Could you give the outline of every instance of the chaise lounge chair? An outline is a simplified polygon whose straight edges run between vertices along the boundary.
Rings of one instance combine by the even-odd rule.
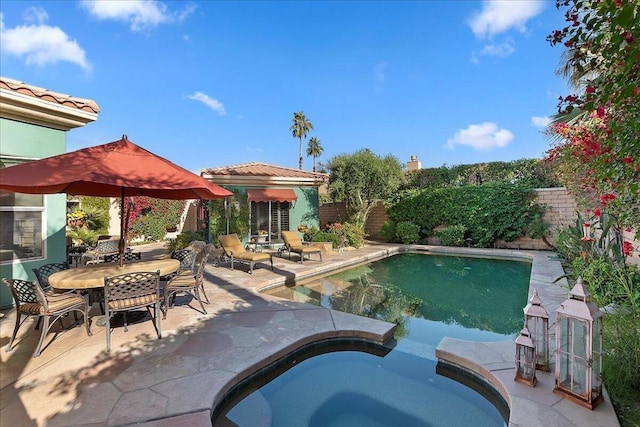
[[[282,231],[281,234],[284,242],[284,246],[285,250],[289,252],[289,259],[291,259],[291,252],[299,254],[301,263],[302,263],[305,257],[305,254],[309,254],[309,259],[311,254],[317,253],[322,263],[322,250],[320,247],[312,246],[303,243],[299,235],[296,231]]]
[[[236,233],[226,235],[222,235],[218,236],[219,241],[224,251],[224,256],[229,257],[231,261],[231,269],[233,270],[234,261],[238,261],[249,265],[249,274],[253,274],[253,267],[255,263],[269,261],[271,264],[271,268],[273,271],[273,260],[271,255],[267,253],[259,253],[246,250]]]

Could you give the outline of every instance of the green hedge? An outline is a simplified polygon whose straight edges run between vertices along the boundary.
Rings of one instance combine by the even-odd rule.
[[[464,238],[472,238],[472,245],[476,247],[491,247],[496,240],[512,241],[518,237],[528,235],[541,228],[541,219],[544,208],[535,203],[535,194],[530,188],[509,184],[495,183],[475,186],[432,188],[419,191],[414,190],[403,193],[394,201],[387,203],[389,219],[394,224],[409,222],[418,225],[421,239],[435,235],[434,229],[439,226],[465,228],[466,232]]]

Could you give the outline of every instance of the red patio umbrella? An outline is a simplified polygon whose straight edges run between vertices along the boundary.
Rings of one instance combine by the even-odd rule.
[[[122,139],[117,141],[0,169],[0,190],[31,194],[44,194],[67,193],[73,195],[121,197],[121,223],[120,250],[124,252],[124,199],[128,196],[147,196],[156,198],[177,200],[196,199],[210,200],[231,196],[233,193],[181,167],[134,144],[124,134]]]

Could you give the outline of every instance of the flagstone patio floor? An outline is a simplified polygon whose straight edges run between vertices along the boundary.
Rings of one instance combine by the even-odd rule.
[[[321,263],[315,260],[300,263],[293,259],[274,257],[274,270],[258,265],[250,276],[246,266],[208,265],[205,272],[205,288],[211,303],[206,307],[208,314],[200,314],[190,307],[188,298],[180,296],[162,324],[162,339],[158,339],[150,320],[132,324],[126,334],[120,326],[112,332],[112,353],[105,353],[105,329],[96,325],[95,318],[100,315],[97,303],[92,310],[92,336],[87,337],[83,327],[66,329],[52,340],[54,333],[50,333],[40,358],[31,357],[39,337],[30,318],[21,328],[13,351],[0,350],[0,426],[93,426],[138,425],[149,427],[188,426],[211,426],[211,412],[229,390],[238,382],[303,345],[323,339],[341,337],[384,343],[392,337],[395,325],[306,304],[287,301],[259,293],[261,289],[380,258],[407,249],[448,251],[447,248],[389,245],[372,243],[360,249],[331,254]],[[484,347],[482,343],[457,342],[445,338],[437,350],[438,357],[486,377],[511,405],[511,425],[617,426],[618,422],[608,397],[594,412],[564,401],[552,393],[553,382],[546,377],[535,390],[514,382],[511,355],[515,355],[515,346],[509,342]],[[533,260],[532,286],[546,287],[556,299],[566,296],[568,290],[551,283],[558,275],[558,263],[553,253],[529,253]],[[0,324],[0,346],[7,346],[15,320],[14,309],[1,311]],[[166,257],[161,244],[139,246],[144,259]],[[503,256],[526,251],[493,251]]]

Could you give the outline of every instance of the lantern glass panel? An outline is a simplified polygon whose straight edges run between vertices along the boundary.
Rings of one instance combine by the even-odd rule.
[[[587,352],[588,330],[588,326],[587,322],[574,319],[570,319],[570,326],[572,330],[574,335],[573,344],[573,353],[578,357],[582,358],[586,358]]]
[[[573,363],[573,380],[571,390],[574,393],[584,397],[585,398],[587,397],[586,382],[586,373],[587,367],[586,360],[582,358],[575,357]]]
[[[534,342],[536,348],[536,352],[538,356],[538,363],[546,363],[548,358],[548,348],[547,325],[547,320],[542,318],[527,316],[526,323],[527,328],[530,332],[532,341]]]
[[[571,370],[571,358],[568,350],[571,348],[572,335],[570,334],[569,323],[570,325],[569,319],[563,316],[558,316],[558,322],[560,326],[560,334],[557,338],[558,342],[557,349],[558,378],[559,386],[566,389],[570,389],[572,381]]]

